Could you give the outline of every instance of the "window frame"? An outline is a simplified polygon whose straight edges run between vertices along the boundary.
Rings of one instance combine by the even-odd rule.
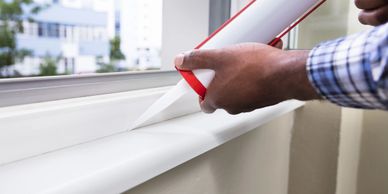
[[[38,77],[12,78],[0,79],[0,107],[19,105],[74,98],[130,91],[135,90],[153,88],[174,85],[181,79],[180,75],[174,70],[156,70],[158,71],[125,72],[103,73],[99,74],[69,75]],[[209,2],[209,34],[230,17],[230,8],[231,0],[213,0]]]
[[[213,32],[227,20],[231,17],[232,4],[232,0],[210,0],[209,3],[209,34],[211,34]]]
[[[177,72],[173,71],[145,71],[143,72],[129,72],[107,73],[101,74],[79,75],[54,76],[44,77],[18,78],[5,79],[0,80],[0,107],[19,105],[72,98],[123,92],[134,90],[151,88],[167,86],[176,84],[181,78]]]

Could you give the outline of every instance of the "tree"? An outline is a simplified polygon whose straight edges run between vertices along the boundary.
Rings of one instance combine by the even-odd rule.
[[[47,54],[43,61],[40,65],[39,69],[40,71],[40,76],[50,76],[57,75],[57,63],[60,61],[61,57],[54,58]]]
[[[108,63],[104,62],[103,57],[101,56],[96,57],[96,60],[97,64],[101,67],[95,72],[100,73],[104,73],[120,71],[121,70],[117,68],[117,64],[122,60],[125,60],[125,56],[122,52],[120,46],[121,48],[121,41],[120,37],[117,36],[110,40],[110,51],[109,56],[110,62]]]
[[[31,0],[0,0],[0,73],[4,68],[6,71],[6,75],[9,75],[8,67],[14,64],[23,60],[27,56],[32,54],[32,52],[28,50],[24,49],[17,49],[16,34],[22,32],[23,32],[23,20],[26,19],[32,21],[31,16],[39,12],[43,8],[37,5]]]
[[[120,37],[117,36],[110,40],[110,60],[112,61],[116,61],[125,60],[125,57],[121,50],[121,41]]]

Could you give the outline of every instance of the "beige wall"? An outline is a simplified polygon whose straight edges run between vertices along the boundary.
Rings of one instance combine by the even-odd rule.
[[[209,30],[209,0],[163,0],[163,14],[162,45],[161,53],[162,67],[163,70],[169,70],[174,69],[173,62],[175,55],[185,51],[193,49],[198,44],[208,36]]]
[[[376,111],[364,111],[362,136],[360,150],[360,157],[358,169],[357,194],[382,194],[388,193],[388,112]]]
[[[375,194],[388,193],[388,119],[388,112],[367,110],[343,109],[342,114],[341,139],[340,154],[338,168],[338,181],[337,194]]]
[[[286,115],[274,120],[266,125],[246,134],[200,156],[157,177],[127,192],[126,194],[286,194],[288,183],[288,170],[291,133],[294,120],[294,114],[290,113]]]
[[[363,110],[358,110],[346,108],[342,109],[341,127],[340,138],[341,136],[339,151],[338,165],[337,186],[337,194],[355,194],[357,189],[358,164],[359,162],[360,145],[363,123]]]
[[[334,194],[336,187],[337,160],[338,156],[339,136],[341,117],[341,108],[326,102],[310,102],[304,107],[296,112],[295,122],[291,145],[289,186],[288,193],[291,194]]]

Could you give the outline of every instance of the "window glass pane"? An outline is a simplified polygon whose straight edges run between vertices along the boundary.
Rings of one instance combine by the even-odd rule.
[[[35,0],[28,4],[14,3],[22,1],[10,0],[1,0],[0,7],[0,78],[17,77],[98,73],[147,70],[158,70],[161,66],[162,24],[162,0]],[[15,11],[19,6],[23,12],[19,13]]]

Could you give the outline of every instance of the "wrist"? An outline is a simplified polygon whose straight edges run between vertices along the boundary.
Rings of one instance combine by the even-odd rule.
[[[281,69],[283,78],[281,84],[283,89],[286,93],[286,100],[292,99],[303,100],[308,100],[321,99],[320,96],[312,85],[308,77],[308,73],[306,67],[307,60],[309,55],[309,51],[305,50],[296,50],[292,51],[284,51],[280,64]]]

